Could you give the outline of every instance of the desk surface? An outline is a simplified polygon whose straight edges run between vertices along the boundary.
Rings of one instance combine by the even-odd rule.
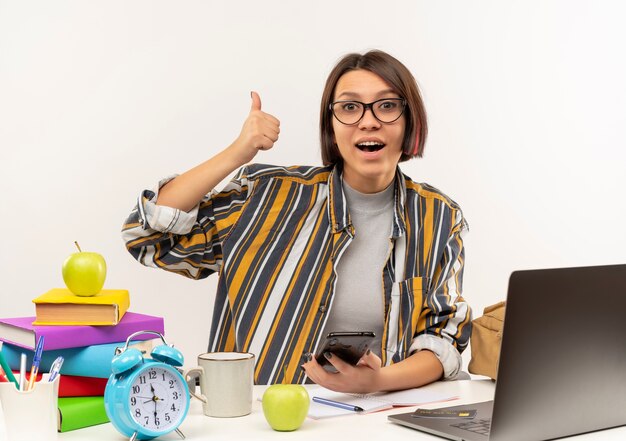
[[[301,428],[294,432],[274,432],[264,419],[260,401],[254,400],[252,413],[248,416],[236,418],[214,418],[203,416],[200,401],[192,399],[190,410],[187,418],[180,428],[188,440],[232,441],[237,440],[325,440],[345,439],[349,441],[360,439],[372,439],[378,435],[384,435],[384,439],[406,440],[442,440],[440,438],[391,423],[386,419],[389,414],[408,412],[415,409],[414,407],[395,408],[390,410],[363,415],[352,415],[318,420],[306,419]],[[439,382],[426,387],[460,396],[458,400],[423,407],[434,407],[452,406],[493,399],[494,384],[488,380]],[[94,440],[121,441],[126,439],[116,431],[110,423],[60,434],[58,441],[83,440]],[[569,438],[578,441],[600,440],[605,441],[622,440],[626,439],[626,426],[618,428]],[[171,441],[182,439],[173,432],[158,440]],[[255,399],[261,396],[266,386],[255,386]]]

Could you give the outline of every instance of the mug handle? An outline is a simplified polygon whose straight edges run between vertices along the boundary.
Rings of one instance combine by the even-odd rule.
[[[199,377],[202,384],[202,378],[204,374],[204,371],[202,367],[195,367],[185,372],[184,376],[185,380],[188,384],[192,379],[194,386],[197,377]],[[192,392],[192,388],[190,386],[189,390],[190,394],[205,404],[209,401],[202,393],[198,394]],[[193,390],[195,390],[195,385],[194,387]],[[202,391],[202,386],[201,389]]]

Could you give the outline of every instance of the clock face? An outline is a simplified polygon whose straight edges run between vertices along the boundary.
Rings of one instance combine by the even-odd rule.
[[[132,418],[142,427],[157,432],[172,430],[179,425],[184,414],[188,398],[185,394],[185,389],[180,376],[172,369],[157,366],[144,369],[133,381],[128,399]]]

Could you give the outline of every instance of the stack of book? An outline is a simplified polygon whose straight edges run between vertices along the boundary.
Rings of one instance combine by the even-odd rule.
[[[128,336],[136,331],[149,330],[164,334],[164,318],[127,311],[130,303],[128,290],[102,290],[99,294],[89,297],[76,296],[66,289],[54,289],[33,300],[36,306],[35,316],[6,318],[0,318],[0,338],[2,353],[12,371],[19,372],[21,353],[27,354],[27,365],[31,366],[38,337],[44,336],[44,349],[39,368],[40,373],[49,372],[51,365],[58,356],[64,356],[59,386],[59,416],[58,431],[63,432],[108,422],[104,406],[104,391],[107,380],[111,373],[111,362],[116,348],[124,346]],[[133,347],[149,353],[156,340],[152,334],[142,334],[133,339]]]

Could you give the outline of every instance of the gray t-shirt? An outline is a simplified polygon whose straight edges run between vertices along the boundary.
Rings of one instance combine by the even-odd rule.
[[[353,189],[344,181],[343,186],[348,208],[355,231],[355,237],[339,261],[337,267],[337,282],[335,295],[324,333],[342,331],[374,331],[376,338],[370,349],[379,356],[381,355],[381,343],[384,321],[384,308],[382,271],[391,249],[391,230],[393,218],[393,209],[394,187],[393,183],[380,193],[364,194]]]

